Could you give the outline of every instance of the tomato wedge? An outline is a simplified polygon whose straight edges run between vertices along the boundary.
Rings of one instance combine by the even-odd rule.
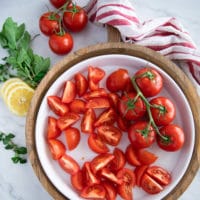
[[[80,97],[84,95],[88,88],[88,81],[85,76],[81,73],[76,73],[74,77],[75,78],[75,82],[76,88],[77,93],[79,96]]]
[[[81,170],[78,171],[78,172],[72,175],[71,174],[70,180],[72,185],[75,189],[79,191],[83,190],[83,189],[85,186],[85,181],[83,177],[83,174]]]
[[[53,117],[49,116],[48,118],[47,133],[47,139],[51,139],[56,138],[59,136],[60,136],[61,132],[59,128],[57,126],[57,119]]]
[[[64,171],[72,175],[76,174],[80,169],[80,167],[78,163],[70,156],[66,154],[64,154],[58,161],[59,164]]]
[[[125,156],[128,163],[134,166],[140,166],[141,164],[141,163],[138,158],[137,155],[136,150],[132,147],[131,143],[130,145],[128,145],[125,152]]]
[[[147,173],[147,174],[157,181],[160,184],[165,186],[169,184],[171,181],[171,176],[169,172],[163,168],[158,166],[150,166],[149,168],[148,166]]]
[[[101,183],[105,189],[106,191],[106,200],[115,200],[117,195],[117,192],[113,184],[111,183],[107,180],[106,181],[102,181]]]
[[[142,176],[141,183],[141,188],[145,191],[150,194],[156,194],[161,192],[164,188],[159,184],[152,178],[147,174],[146,173]]]
[[[99,184],[97,184],[90,186],[86,186],[82,191],[80,194],[81,197],[88,199],[97,199],[101,200],[100,199],[104,200],[106,195],[106,191],[104,187],[103,186]]]
[[[114,155],[109,153],[105,153],[97,155],[94,159],[93,157],[93,159],[90,163],[91,168],[94,174],[98,173],[96,172],[98,171],[105,167],[106,166],[114,159]]]
[[[143,175],[148,167],[148,165],[140,165],[142,166],[137,166],[134,171],[134,172],[136,176],[136,184],[139,188],[141,185],[141,179]]]
[[[52,111],[56,114],[60,116],[64,116],[65,114],[69,112],[69,109],[67,105],[61,101],[61,98],[57,96],[49,96],[48,95],[47,100],[48,105]]]
[[[106,97],[92,97],[94,98],[90,98],[86,104],[86,108],[100,109],[101,108],[109,108],[110,106],[110,102],[108,98]]]
[[[97,128],[97,133],[100,138],[107,144],[114,146],[117,146],[119,143],[121,139],[122,134],[120,130],[118,128],[111,125],[102,125],[98,127]]]
[[[80,99],[75,99],[69,104],[69,108],[71,112],[74,112],[80,114],[84,114],[86,110],[85,106],[86,104],[86,102]]]
[[[84,99],[88,100],[95,97],[107,97],[108,95],[107,91],[103,88],[99,88],[99,89],[92,91],[90,91],[84,94],[83,97]]]
[[[75,149],[78,145],[80,141],[81,138],[79,129],[78,129],[74,127],[69,127],[64,130],[64,131],[67,145],[69,150],[71,150]]]
[[[53,159],[56,160],[60,159],[65,153],[66,149],[65,145],[59,140],[55,139],[51,139],[48,141],[48,145]]]
[[[67,81],[66,81],[62,97],[62,102],[67,103],[69,103],[73,101],[76,95],[76,88],[75,83],[69,80]]]
[[[107,146],[96,134],[92,133],[92,135],[91,133],[88,139],[88,145],[90,148],[92,150],[97,153],[105,153],[109,151],[109,148]]]
[[[138,149],[137,151],[137,155],[138,159],[141,163],[143,165],[149,165],[153,163],[157,160],[158,157],[153,153],[147,150],[143,149]]]
[[[94,122],[96,118],[96,117],[95,113],[93,109],[87,109],[82,119],[81,124],[81,131],[84,133],[91,133],[89,134],[93,133],[93,128],[94,130],[93,126]]]
[[[77,122],[80,118],[80,116],[76,113],[74,113],[70,112],[72,113],[67,113],[66,115],[61,117],[57,120],[57,124],[58,128],[62,131],[67,128],[71,125],[72,125]]]

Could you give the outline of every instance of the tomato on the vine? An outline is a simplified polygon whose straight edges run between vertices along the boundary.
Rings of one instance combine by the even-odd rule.
[[[152,116],[157,126],[162,126],[166,125],[170,123],[174,120],[176,111],[175,108],[175,107],[171,100],[165,97],[156,97],[150,101],[151,106],[151,110]]]
[[[52,34],[49,39],[49,45],[52,51],[57,54],[62,55],[68,53],[72,50],[73,46],[73,39],[70,33],[65,33],[61,34]]]
[[[148,122],[144,121],[140,121],[131,125],[128,131],[128,136],[130,141],[135,148],[146,148],[152,145],[155,140],[156,136],[156,133],[154,129]]]
[[[185,138],[183,130],[178,125],[172,124],[168,124],[170,125],[165,126],[160,129],[160,132],[163,137],[157,135],[157,142],[160,148],[167,151],[176,151],[182,148],[183,144],[184,144]]]
[[[124,117],[128,120],[137,120],[144,116],[144,115],[146,112],[146,107],[143,101],[140,97],[136,97],[136,93],[131,92],[131,93],[124,94],[118,102],[118,109],[122,117]]]
[[[58,14],[51,12],[47,12],[43,14],[42,15],[39,20],[39,26],[42,33],[48,36],[50,36],[50,35],[58,33],[60,29],[59,24],[59,20],[60,16]]]
[[[69,2],[69,0],[49,0],[52,5],[57,8],[59,8],[65,4],[67,2]]]
[[[65,11],[63,17],[63,21],[64,27],[70,30],[71,31],[75,32],[79,32],[83,30],[86,26],[88,21],[88,17],[86,12],[83,8],[79,6],[74,4],[70,4]]]
[[[163,86],[163,80],[161,76],[158,72],[158,71],[152,68],[142,68],[136,72],[134,76],[136,80],[136,82],[139,87],[144,95],[144,96],[149,97],[151,97],[157,95],[161,90]]]

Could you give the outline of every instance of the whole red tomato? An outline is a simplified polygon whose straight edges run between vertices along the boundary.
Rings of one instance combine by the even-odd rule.
[[[152,116],[157,126],[162,126],[166,125],[170,123],[174,120],[176,111],[175,108],[175,107],[171,100],[165,97],[156,97],[150,101],[151,106],[151,110]]]
[[[151,125],[149,126],[148,122],[144,121],[140,121],[131,125],[128,131],[128,136],[130,141],[134,147],[139,148],[145,148],[151,146],[152,144],[155,140],[156,134],[152,126]]]
[[[137,120],[144,116],[144,115],[146,112],[146,107],[144,103],[140,97],[139,97],[136,99],[135,100],[136,95],[137,94],[132,92],[124,95],[122,97],[118,102],[118,109],[121,115],[124,117],[128,120]]]
[[[161,76],[155,69],[151,68],[143,68],[139,70],[138,70],[135,75],[137,85],[138,85],[145,97],[151,97],[157,95],[161,90],[163,86],[163,80]]]
[[[71,31],[75,32],[79,32],[83,30],[86,26],[88,21],[88,17],[87,14],[84,9],[79,6],[78,6],[74,4],[70,4],[67,8],[68,9],[64,12],[63,19],[63,23],[65,27]]]
[[[62,55],[68,53],[72,50],[73,46],[73,39],[71,35],[72,34],[66,33],[62,34],[64,35],[54,34],[52,34],[49,39],[49,45],[51,49],[54,53]]]
[[[39,21],[39,25],[41,32],[48,36],[49,36],[55,33],[59,32],[59,21],[58,23],[60,16],[57,14],[52,12],[48,12],[46,13],[45,13],[40,17]]]
[[[169,125],[162,127],[160,130],[161,136],[162,134],[165,138],[165,139],[163,138],[158,135],[157,138],[157,142],[160,148],[161,148],[167,151],[176,151],[182,148],[185,139],[183,130],[177,125],[173,124],[169,124]]]
[[[50,0],[50,2],[54,7],[59,8],[65,4],[67,2],[69,2],[69,0]]]

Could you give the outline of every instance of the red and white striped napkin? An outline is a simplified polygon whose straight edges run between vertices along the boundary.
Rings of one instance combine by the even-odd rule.
[[[145,46],[159,52],[163,55],[172,60],[177,62],[191,78],[192,77],[194,83],[196,83],[197,87],[200,87],[200,54],[197,49],[192,39],[189,34],[182,26],[175,17],[166,17],[148,20],[148,21],[141,22],[139,18],[137,17],[136,12],[133,6],[129,0],[91,0],[87,7],[88,14],[91,21],[95,23],[106,24],[110,25],[118,29],[124,42],[130,42],[136,44]]]

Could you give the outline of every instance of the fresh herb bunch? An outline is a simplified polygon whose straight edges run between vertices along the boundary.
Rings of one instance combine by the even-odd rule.
[[[11,17],[8,17],[4,23],[2,29],[0,33],[0,44],[5,50],[7,48],[8,56],[2,59],[5,62],[2,64],[0,64],[0,81],[5,81],[12,77],[19,77],[33,88],[35,88],[39,83],[47,72],[49,68],[50,64],[50,58],[44,58],[38,55],[34,54],[30,46],[31,42],[31,37],[29,33],[25,29],[25,24],[18,25],[17,23],[13,21]]]
[[[13,157],[11,157],[11,158],[14,164],[15,163],[19,163],[23,164],[27,162],[26,158],[22,157],[24,156],[21,156],[27,154],[27,149],[26,147],[22,147],[15,144],[12,140],[15,136],[15,135],[11,133],[5,134],[7,133],[0,132],[0,141],[2,141],[5,146],[5,149],[8,150],[13,150],[14,154],[15,153]]]

